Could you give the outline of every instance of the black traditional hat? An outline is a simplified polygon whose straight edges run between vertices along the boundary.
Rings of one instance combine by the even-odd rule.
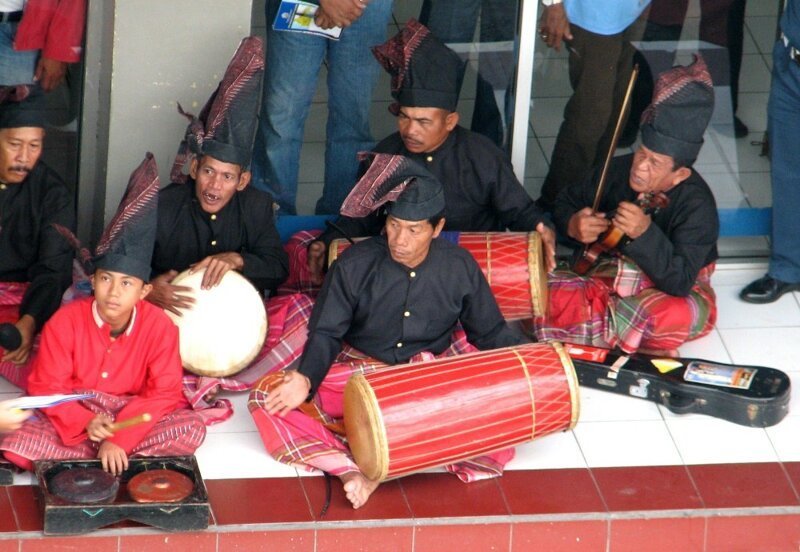
[[[158,170],[153,154],[148,152],[142,162],[131,175],[126,190],[115,215],[102,234],[93,255],[81,244],[70,230],[60,225],[55,225],[57,231],[71,243],[78,253],[78,259],[87,275],[98,269],[104,269],[139,278],[146,282],[150,279],[152,254],[155,242],[157,227],[157,211],[159,184]]]
[[[429,107],[442,108],[452,112],[456,110],[463,73],[463,63],[457,54],[432,34],[428,28],[412,18],[399,33],[383,44],[372,48],[373,53],[379,62],[392,77],[391,86],[391,94],[398,101],[389,107],[392,113],[397,114],[400,107]]]
[[[251,36],[242,40],[227,68],[224,77],[197,117],[186,112],[178,105],[179,112],[190,120],[172,169],[171,180],[177,182],[185,181],[186,177],[182,172],[190,153],[197,155],[209,155],[222,162],[237,164],[245,170],[250,164],[253,140],[257,126],[264,66],[263,42],[260,37]]]
[[[385,203],[391,202],[387,209],[388,213],[400,219],[412,221],[425,220],[443,213],[445,208],[444,192],[441,183],[424,167],[404,156],[376,153],[362,153],[358,155],[362,161],[371,158],[371,163],[366,173],[356,184],[343,203],[340,211],[342,215],[352,217],[364,217]]]
[[[114,217],[104,231],[95,250],[95,255],[92,260],[95,269],[105,269],[139,278],[146,282],[150,279],[152,254],[155,242],[157,226],[157,209],[159,185],[158,169],[153,154],[148,152],[139,167],[132,173],[125,193]]]
[[[38,127],[43,128],[45,123],[45,101],[44,94],[40,87],[17,86],[18,87],[5,87],[0,94],[0,129],[26,127]]]
[[[714,104],[714,93],[712,80],[704,60],[699,56],[695,56],[694,62],[688,66],[675,67],[661,74],[656,83],[653,100],[642,116],[641,130],[642,142],[646,147],[658,153],[668,155],[675,159],[693,162],[697,157],[703,142],[703,135],[712,115]]]

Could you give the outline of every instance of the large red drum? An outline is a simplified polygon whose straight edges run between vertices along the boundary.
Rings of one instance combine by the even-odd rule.
[[[570,358],[560,343],[536,343],[381,369],[375,372],[351,377],[344,391],[344,424],[349,445],[359,469],[370,479],[381,480],[449,464],[518,445],[547,434],[572,428],[577,423],[579,408],[578,381]]]
[[[440,236],[468,250],[478,263],[487,279],[501,312],[506,320],[520,320],[545,315],[547,306],[547,277],[541,236],[536,232],[442,232]],[[332,242],[328,255],[328,261],[330,265],[350,244],[347,240],[337,239]]]

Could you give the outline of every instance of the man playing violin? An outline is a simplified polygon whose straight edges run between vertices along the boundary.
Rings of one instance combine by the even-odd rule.
[[[557,228],[599,260],[582,277],[571,271],[557,270],[549,283],[549,310],[546,319],[534,321],[537,339],[553,339],[605,347],[618,347],[627,352],[642,350],[673,353],[684,342],[709,333],[716,319],[715,295],[709,283],[718,255],[716,245],[719,232],[719,221],[714,198],[705,180],[691,168],[703,143],[703,135],[713,110],[713,84],[704,62],[699,57],[691,66],[675,68],[659,76],[653,101],[643,117],[641,145],[634,154],[613,158],[608,170],[607,182],[595,212],[592,207],[601,173],[598,169],[590,179],[564,189],[555,203],[554,218]]]

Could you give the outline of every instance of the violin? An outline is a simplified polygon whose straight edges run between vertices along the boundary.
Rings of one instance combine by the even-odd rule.
[[[597,261],[602,253],[617,249],[620,245],[629,242],[628,237],[618,228],[612,224],[593,244],[586,246],[573,264],[572,270],[579,275],[585,275]],[[663,192],[655,194],[651,193],[643,194],[635,203],[647,214],[655,214],[658,210],[666,207],[669,203],[669,199]],[[614,217],[615,211],[605,215],[610,219]]]

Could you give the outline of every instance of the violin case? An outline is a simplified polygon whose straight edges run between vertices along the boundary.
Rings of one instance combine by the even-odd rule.
[[[790,380],[787,374],[777,369],[758,366],[740,366],[698,359],[660,357],[642,354],[627,355],[621,352],[581,345],[564,344],[573,361],[580,385],[615,393],[652,401],[663,405],[670,411],[677,414],[695,413],[709,415],[742,425],[753,427],[767,427],[777,424],[788,414],[790,398]]]

